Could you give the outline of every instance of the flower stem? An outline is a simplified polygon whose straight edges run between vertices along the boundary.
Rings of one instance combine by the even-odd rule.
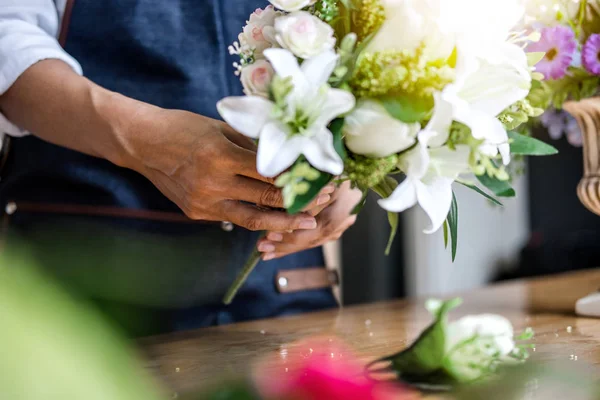
[[[237,293],[244,284],[249,276],[255,268],[261,258],[261,254],[256,246],[242,269],[238,274],[235,280],[229,288],[224,297],[222,302],[226,305],[230,305]]]

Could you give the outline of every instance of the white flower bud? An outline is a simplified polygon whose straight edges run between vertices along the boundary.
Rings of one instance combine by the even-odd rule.
[[[270,63],[265,60],[259,60],[254,63],[243,68],[241,72],[241,81],[244,88],[244,93],[249,96],[259,96],[268,98],[270,84],[274,75],[274,71]]]
[[[331,26],[307,12],[299,11],[283,17],[277,18],[275,24],[276,39],[281,46],[289,50],[295,55],[303,59],[307,59],[315,56],[334,48],[336,40],[334,36],[334,32]]]

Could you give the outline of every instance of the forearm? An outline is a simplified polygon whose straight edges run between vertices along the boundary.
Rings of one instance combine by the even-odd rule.
[[[109,91],[78,75],[66,64],[57,60],[45,60],[34,65],[25,71],[8,91],[0,97],[0,110],[14,123],[46,141],[94,156],[104,158],[118,165],[138,170],[137,162],[128,143],[128,133],[136,129],[133,125],[139,119],[141,114],[151,112],[154,107]]]

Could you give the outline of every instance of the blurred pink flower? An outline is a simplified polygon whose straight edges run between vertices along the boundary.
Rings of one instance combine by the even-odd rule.
[[[600,75],[600,34],[592,34],[587,41],[582,50],[582,62],[587,71],[592,74],[596,75]]]
[[[256,378],[259,390],[266,399],[287,400],[348,400],[352,399],[369,400],[406,400],[415,398],[414,393],[399,385],[386,382],[379,382],[367,376],[364,367],[350,351],[338,342],[321,339],[317,339],[299,343],[291,348],[285,350],[285,361],[282,360],[280,355],[270,359],[258,369]]]
[[[560,79],[565,76],[569,67],[573,61],[574,55],[577,49],[577,41],[574,33],[569,27],[563,26],[558,26],[554,27],[546,27],[541,30],[541,39],[537,42],[530,43],[527,48],[527,52],[545,52],[545,57],[535,66],[537,71],[544,75],[545,79]]]

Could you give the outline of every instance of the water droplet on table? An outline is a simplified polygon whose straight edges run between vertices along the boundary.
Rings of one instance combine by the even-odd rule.
[[[176,369],[175,367],[175,372],[178,372],[176,373],[180,372],[180,368],[178,366]]]
[[[261,330],[260,333],[260,334],[265,335],[266,333],[266,331],[265,330]]]
[[[369,335],[371,337],[373,337],[373,332],[370,332]]]
[[[566,331],[569,333],[573,332],[572,331],[572,327],[571,326],[567,326]]]
[[[373,322],[369,319],[367,319],[366,321],[365,319],[365,324],[366,326],[370,326],[372,323]]]

